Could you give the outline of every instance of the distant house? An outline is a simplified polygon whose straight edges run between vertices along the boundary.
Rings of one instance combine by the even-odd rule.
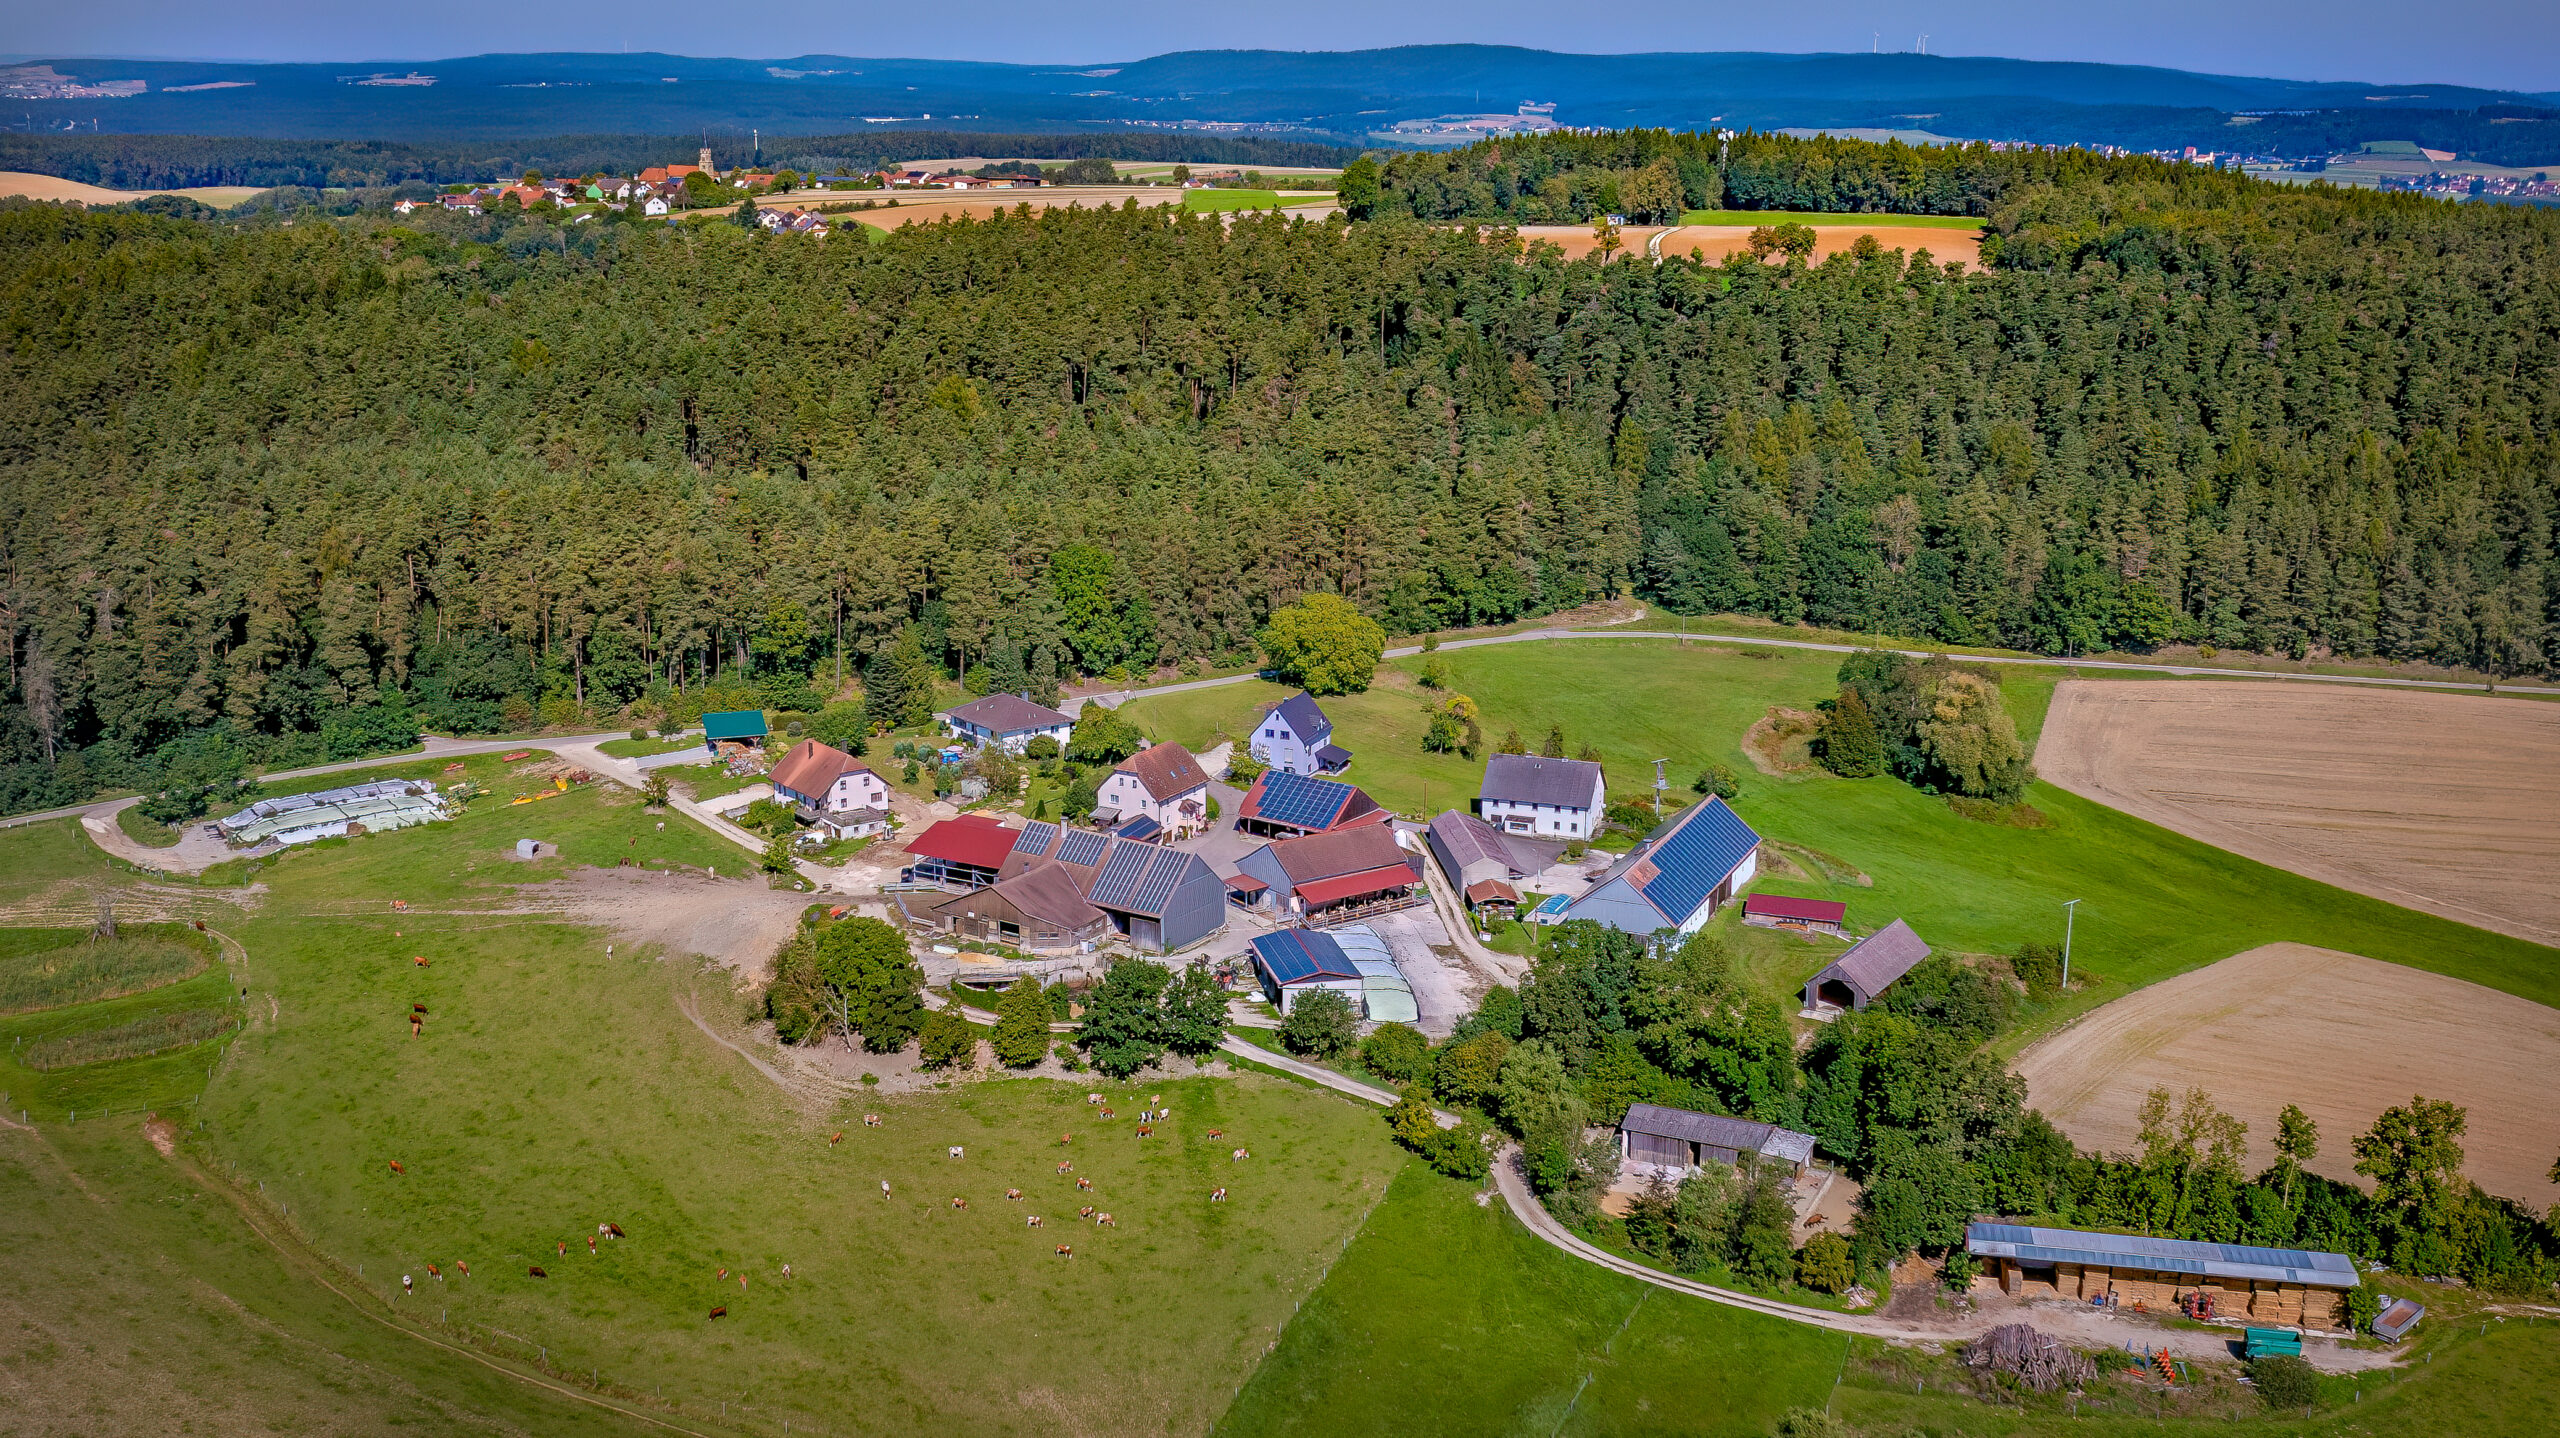
[[[1531,851],[1482,818],[1447,809],[1433,819],[1425,835],[1432,853],[1451,885],[1461,891],[1470,907],[1494,909],[1507,914],[1515,912],[1522,899],[1516,883],[1546,867],[1546,856]]]
[[[1208,776],[1198,760],[1184,746],[1168,741],[1140,751],[1121,763],[1099,787],[1094,820],[1099,825],[1119,827],[1131,838],[1185,837],[1202,829],[1207,823]],[[1145,821],[1143,832],[1128,832],[1127,827]]]
[[[969,814],[935,823],[907,840],[906,848],[913,861],[907,873],[910,881],[973,890],[995,884],[1020,832],[984,815]]]
[[[1580,896],[1553,912],[1543,904],[1533,917],[1540,922],[1588,919],[1627,933],[1648,936],[1663,930],[1692,934],[1754,877],[1759,836],[1719,798],[1710,797],[1664,822]]]
[[[1249,755],[1267,767],[1291,774],[1306,775],[1339,773],[1350,764],[1352,753],[1330,743],[1334,725],[1309,694],[1302,691],[1280,702],[1262,716],[1248,744]]]
[[[937,715],[954,734],[975,745],[997,744],[1015,754],[1023,753],[1032,739],[1045,735],[1065,745],[1074,723],[1068,715],[1015,694],[990,694]]]
[[[1842,933],[1845,922],[1846,903],[1767,894],[1752,894],[1744,900],[1744,923],[1756,927],[1796,927],[1834,934]]]
[[[653,195],[643,203],[643,214],[653,217],[663,216],[669,212],[669,204],[665,198]]]
[[[1643,1103],[1631,1104],[1619,1127],[1621,1157],[1628,1162],[1680,1170],[1699,1168],[1708,1163],[1736,1164],[1744,1155],[1785,1165],[1798,1174],[1812,1160],[1815,1137],[1770,1124]]]
[[[1008,834],[1014,842],[998,864],[998,878],[984,891],[940,904],[934,911],[954,932],[1012,942],[1017,939],[1051,948],[1075,947],[1118,935],[1142,950],[1170,953],[1213,936],[1224,923],[1224,887],[1204,859],[1186,852],[1036,821]]]
[[[1270,837],[1286,837],[1386,822],[1391,816],[1357,787],[1328,780],[1311,778],[1273,769],[1258,775],[1240,802],[1236,827],[1245,832]]]
[[[1418,1023],[1418,1010],[1412,990],[1384,941],[1366,926],[1354,925],[1332,931],[1293,929],[1260,936],[1252,941],[1255,968],[1266,995],[1285,1015],[1304,994],[1326,988],[1343,994],[1358,1016],[1372,1022]]]
[[[1494,754],[1488,761],[1477,802],[1478,813],[1488,822],[1508,832],[1566,839],[1588,839],[1595,833],[1606,806],[1603,766],[1594,762],[1520,754]]]
[[[760,710],[718,711],[704,714],[702,718],[706,749],[716,756],[725,744],[760,750],[764,745],[768,732],[764,713]]]
[[[1261,901],[1276,913],[1313,922],[1371,911],[1375,905],[1409,900],[1422,880],[1419,858],[1404,849],[1391,825],[1373,824],[1272,841],[1238,860],[1240,874],[1262,882]]]
[[[1817,1013],[1847,1009],[1863,1010],[1889,986],[1933,952],[1902,919],[1898,918],[1857,944],[1807,982],[1803,990],[1805,1009]]]
[[[863,761],[812,738],[795,745],[773,768],[770,776],[776,798],[793,805],[801,818],[840,839],[885,833],[889,814],[889,790],[886,782]]]

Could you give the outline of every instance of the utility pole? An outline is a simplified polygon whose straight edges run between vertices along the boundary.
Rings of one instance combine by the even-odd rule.
[[[1666,787],[1664,769],[1667,759],[1658,758],[1652,761],[1654,769],[1653,792],[1653,804],[1655,816],[1659,821],[1661,815],[1661,800]]]
[[[2075,899],[2065,902],[2066,916],[2066,934],[2062,957],[2062,971],[2061,986],[2063,991],[2067,992],[2069,976],[2073,926],[2076,918],[2076,906],[2081,900]]]

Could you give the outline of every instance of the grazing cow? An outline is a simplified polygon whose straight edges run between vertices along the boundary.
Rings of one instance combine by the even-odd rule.
[[[429,1013],[427,1006],[422,1003],[413,1003],[412,1013],[419,1015],[425,1015]]]
[[[837,1131],[829,1140],[830,1146],[835,1146],[840,1143],[844,1135],[842,1131]]]
[[[556,1256],[565,1257],[566,1251],[565,1241],[557,1241],[557,1248],[558,1252]]]
[[[402,1281],[404,1293],[413,1293],[414,1289],[412,1276],[408,1274],[403,1274]]]
[[[1080,1176],[1076,1180],[1076,1186],[1079,1191],[1089,1191],[1092,1187],[1092,1181],[1088,1178]]]
[[[1213,1190],[1210,1196],[1210,1201],[1224,1201],[1228,1195],[1225,1187],[1221,1186]]]
[[[1028,1215],[1026,1219],[1026,1226],[1030,1228],[1039,1228],[1044,1226],[1042,1217],[1038,1215]]]
[[[1097,1211],[1094,1207],[1089,1205],[1080,1208],[1078,1212],[1078,1218],[1089,1218]]]
[[[548,1274],[539,1266],[529,1266],[528,1273],[531,1278],[546,1279]]]
[[[466,1261],[457,1259],[455,1262],[455,1266],[462,1276],[467,1277],[471,1275]]]
[[[1142,1139],[1146,1137],[1151,1136],[1153,1131],[1151,1126],[1141,1124],[1136,1130],[1136,1136]]]
[[[409,1020],[412,1026],[413,1039],[422,1035],[422,1026],[420,1018],[413,1014]]]
[[[598,1225],[598,1232],[616,1239],[622,1238],[626,1236],[616,1223],[605,1222]]]
[[[954,1145],[948,1148],[947,1152],[949,1157],[953,1159],[960,1159],[964,1157],[964,1146]]]
[[[873,1113],[864,1115],[863,1121],[865,1126],[872,1127],[882,1126],[882,1120],[880,1115]]]
[[[1221,1139],[1225,1136],[1223,1130],[1213,1128],[1208,1131],[1206,1136],[1211,1140]]]
[[[1070,1173],[1073,1169],[1073,1165],[1071,1161],[1062,1161],[1057,1166],[1057,1172],[1062,1175]]]
[[[1239,1147],[1231,1152],[1231,1162],[1242,1161],[1250,1156],[1247,1149]]]
[[[593,1235],[587,1235],[586,1240],[592,1257],[597,1253],[597,1238]]]
[[[891,1185],[889,1181],[884,1179],[880,1183],[880,1187],[884,1201],[890,1197],[891,1191]]]
[[[1086,1102],[1090,1105],[1100,1105],[1103,1101],[1103,1096],[1097,1093],[1088,1093],[1086,1096]]]
[[[724,1267],[720,1267],[715,1276],[715,1281],[720,1280],[725,1280],[728,1276],[728,1270]]]
[[[790,1264],[787,1262],[781,1265],[781,1275],[786,1280],[791,1280],[794,1276],[792,1272]]]
[[[424,955],[414,956],[414,962],[415,966],[423,967],[428,966],[429,961]]]
[[[387,1161],[390,1171],[400,1174],[405,1174],[405,1169],[399,1161],[394,1160]]]
[[[951,1200],[951,1207],[956,1210],[964,1210],[969,1206],[965,1197],[955,1196]]]
[[[726,1317],[729,1310],[723,1305],[712,1308],[708,1314],[709,1319],[718,1319]]]
[[[1162,1100],[1160,1095],[1150,1097],[1149,1104],[1160,1104]]]
[[[748,1286],[748,1282],[745,1275],[741,1274],[736,1276],[743,1292]]]
[[[1062,1146],[1071,1143],[1072,1137],[1071,1133],[1062,1133],[1059,1141]]]
[[[443,1275],[437,1266],[430,1261],[425,1265],[431,1276],[439,1282],[443,1282]]]
[[[1073,1252],[1071,1245],[1060,1244],[1056,1246],[1055,1253],[1059,1256],[1065,1258],[1072,1258]]]
[[[1111,1109],[1106,1108],[1101,1111],[1099,1117],[1104,1120],[1110,1120],[1115,1119],[1116,1115]]]
[[[1094,1222],[1099,1226],[1107,1226],[1116,1227],[1114,1216],[1107,1212],[1096,1214]]]
[[[1016,1188],[1008,1188],[1005,1195],[1008,1200],[1020,1200],[1023,1196],[1022,1191]]]

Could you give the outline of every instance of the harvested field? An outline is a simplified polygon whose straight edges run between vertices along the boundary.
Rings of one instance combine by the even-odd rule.
[[[1979,235],[1969,230],[1886,225],[1813,226],[1816,237],[1815,262],[1849,249],[1861,235],[1873,235],[1881,247],[1911,252],[1926,248],[1936,261],[1960,260],[1971,266],[1979,263]],[[1661,255],[1696,254],[1710,263],[1720,263],[1725,255],[1746,249],[1752,225],[1694,225],[1671,227],[1667,232],[1660,226],[1626,226],[1621,228],[1619,258],[1645,256],[1654,236],[1662,234]],[[1555,243],[1570,258],[1577,259],[1595,251],[1596,245],[1590,226],[1521,226],[1522,239]]]
[[[2133,1149],[2140,1106],[2149,1088],[2202,1086],[2250,1128],[2249,1172],[2271,1164],[2276,1114],[2295,1102],[2320,1125],[2321,1153],[2307,1167],[2331,1178],[2354,1181],[2352,1143],[2384,1108],[2420,1094],[2467,1108],[2466,1170],[2482,1187],[2540,1210],[2560,1198],[2547,1176],[2559,1134],[2548,1101],[2560,1087],[2560,1011],[2463,981],[2308,945],[2277,942],[2118,998],[2026,1051],[2015,1065],[2035,1106],[2078,1143],[2110,1153]]]
[[[2364,688],[2225,681],[2069,681],[2058,684],[2034,760],[2041,776],[2060,787],[2221,848],[2382,900],[2540,943],[2560,940],[2560,707],[2529,700]]]
[[[121,204],[153,194],[178,194],[217,208],[226,208],[262,191],[256,187],[237,186],[188,188],[159,191],[119,191],[52,176],[20,172],[0,171],[0,198],[13,195],[41,201],[72,201],[92,205]]]

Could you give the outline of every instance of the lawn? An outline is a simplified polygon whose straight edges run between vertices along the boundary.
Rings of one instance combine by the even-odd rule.
[[[1789,1407],[1823,1406],[1842,1363],[1846,1338],[1660,1289],[1568,1256],[1526,1232],[1499,1200],[1480,1204],[1472,1187],[1410,1164],[1216,1427],[1219,1435],[1411,1433],[1533,1434],[1649,1432],[1762,1436]]]
[[[699,734],[667,738],[634,739],[627,737],[603,741],[597,746],[599,751],[609,756],[621,758],[636,758],[700,747],[703,742]]]
[[[1924,227],[1972,231],[1981,229],[1986,221],[1978,217],[1868,213],[1769,211],[1698,210],[1683,212],[1681,225],[1772,225],[1783,223],[1828,226]]]
[[[1183,199],[1184,208],[1194,213],[1251,210],[1276,209],[1281,203],[1278,193],[1265,189],[1200,189],[1185,192]]]
[[[682,785],[696,803],[728,796],[754,784],[768,782],[763,775],[734,775],[721,764],[706,763],[697,765],[670,765],[651,772],[664,775],[674,784]]]
[[[115,813],[115,821],[122,832],[137,843],[156,848],[174,848],[181,838],[179,830],[144,814],[140,804],[126,806]]]
[[[1606,639],[1441,650],[1452,690],[1475,698],[1489,742],[1514,727],[1533,745],[1560,724],[1571,754],[1592,743],[1608,765],[1613,795],[1640,795],[1659,756],[1677,796],[1707,762],[1727,764],[1742,777],[1734,807],[1766,837],[1816,848],[1872,878],[1872,885],[1770,877],[1763,890],[1846,901],[1851,923],[1864,932],[1901,916],[1934,945],[1965,953],[2007,952],[2026,940],[2060,940],[2063,900],[2078,898],[2072,999],[2031,1015],[2004,1043],[2015,1047],[2076,1013],[2141,986],[2274,940],[2291,939],[2445,973],[2547,1004],[2560,1003],[2560,956],[2545,948],[2398,908],[2246,860],[2041,784],[2029,796],[2051,825],[2034,831],[1967,820],[1939,800],[1892,779],[1842,780],[1818,771],[1780,777],[1759,773],[1739,746],[1744,732],[1774,703],[1808,709],[1835,691],[1836,654],[1692,642]],[[1369,693],[1323,700],[1340,744],[1356,753],[1348,777],[1387,807],[1418,816],[1464,805],[1476,793],[1482,762],[1421,751],[1426,692],[1411,682],[1421,657],[1390,660]],[[1204,742],[1216,728],[1242,733],[1279,687],[1258,682],[1132,700],[1125,711],[1158,737]],[[2069,672],[2061,667],[2000,670],[2009,703],[2031,745],[2055,681]],[[1819,947],[1761,955],[1771,990],[1794,988],[1828,960]]]

